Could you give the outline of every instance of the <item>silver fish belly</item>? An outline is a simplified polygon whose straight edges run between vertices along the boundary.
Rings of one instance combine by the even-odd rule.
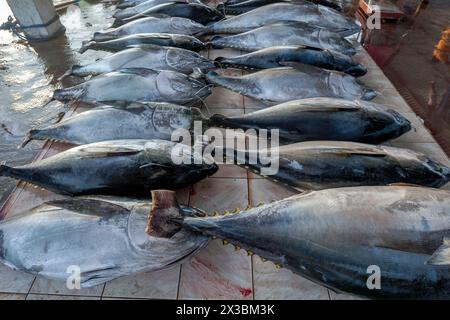
[[[170,239],[164,239],[152,237],[145,233],[147,218],[152,202],[121,198],[96,198],[72,198],[47,202],[27,212],[0,222],[0,261],[11,267],[39,276],[62,281],[67,281],[74,267],[79,268],[81,287],[91,287],[123,276],[146,271],[155,271],[176,265],[206,245],[208,241],[207,237],[181,232]]]

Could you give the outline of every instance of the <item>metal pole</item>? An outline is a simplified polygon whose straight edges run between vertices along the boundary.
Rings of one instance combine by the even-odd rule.
[[[22,30],[29,41],[44,41],[59,35],[66,30],[60,21],[52,0],[7,0],[7,2],[20,25]]]

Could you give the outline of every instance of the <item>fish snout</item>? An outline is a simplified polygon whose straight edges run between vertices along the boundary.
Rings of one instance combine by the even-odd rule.
[[[363,87],[363,91],[361,99],[367,101],[369,101],[375,98],[378,94],[378,92],[368,87]]]
[[[355,77],[360,77],[365,75],[368,71],[366,67],[361,64],[359,64],[352,66],[344,71],[347,73]]]
[[[411,130],[412,129],[411,122],[406,118],[395,110],[389,109],[388,111],[390,115],[394,118],[395,124],[398,128],[398,132],[400,136],[401,135]]]
[[[437,178],[434,187],[440,187],[450,181],[450,168],[443,164],[433,160],[429,159],[428,158],[426,164],[431,173]]]

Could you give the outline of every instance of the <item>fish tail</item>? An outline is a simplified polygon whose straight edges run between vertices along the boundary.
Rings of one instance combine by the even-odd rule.
[[[82,54],[88,50],[92,48],[95,42],[96,41],[83,41],[82,44],[81,48],[79,49],[79,53]]]
[[[56,80],[60,81],[66,78],[67,77],[74,75],[78,75],[76,73],[77,70],[81,68],[82,67],[78,65],[74,65],[69,69],[61,76]]]
[[[1,165],[0,163],[0,176],[5,176],[17,179],[26,179],[27,177],[25,171],[18,168],[11,167],[6,165],[4,161]]]
[[[84,91],[82,88],[76,87],[71,87],[73,88],[61,89],[56,89],[53,94],[53,99],[55,99],[59,101],[66,101],[77,100],[82,96]]]
[[[152,207],[148,218],[146,232],[147,233],[152,236],[164,238],[169,238],[181,229],[181,223],[183,219],[180,208],[176,199],[176,195],[174,191],[164,190],[154,190],[151,192],[152,198]]]
[[[106,41],[114,39],[114,35],[110,32],[95,32],[91,41],[102,42],[102,41]]]
[[[206,45],[211,47],[215,49],[220,49],[224,48],[224,45],[221,43],[224,38],[223,36],[213,36],[207,43],[206,41]]]
[[[234,128],[237,126],[234,126],[232,122],[230,122],[228,117],[224,115],[220,114],[214,114],[209,118],[208,122],[208,126],[210,127],[229,128]]]

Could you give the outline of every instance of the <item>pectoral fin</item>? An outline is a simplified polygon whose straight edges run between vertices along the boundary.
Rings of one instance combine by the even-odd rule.
[[[431,265],[450,265],[450,238],[444,238],[443,243],[431,256],[427,261],[426,264]]]

